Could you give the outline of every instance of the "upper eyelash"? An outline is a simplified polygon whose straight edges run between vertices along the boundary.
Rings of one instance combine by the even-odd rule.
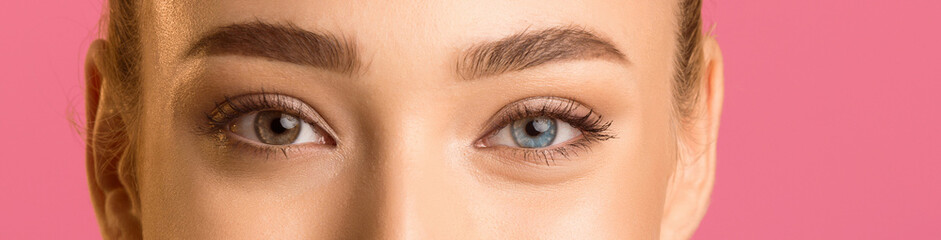
[[[233,97],[225,96],[223,101],[217,103],[213,110],[205,114],[207,124],[197,128],[197,132],[206,135],[212,135],[221,145],[231,145],[234,141],[230,141],[229,128],[234,120],[247,114],[258,111],[267,110],[278,110],[298,117],[317,128],[321,128],[318,121],[312,121],[307,115],[302,114],[304,106],[289,96],[274,94],[260,93],[258,94],[250,94]]]
[[[244,95],[234,97],[225,96],[223,101],[219,102],[213,110],[205,114],[208,124],[196,131],[205,135],[213,135],[221,146],[225,146],[229,149],[248,149],[265,154],[266,160],[270,158],[272,153],[289,158],[289,152],[293,152],[298,150],[296,146],[291,145],[275,146],[268,146],[260,144],[256,145],[241,141],[231,141],[228,132],[232,131],[228,129],[232,122],[238,118],[252,112],[272,109],[276,109],[296,116],[313,125],[318,125],[312,123],[318,122],[309,119],[303,114],[301,114],[303,106],[284,95],[263,93]],[[316,128],[321,128],[318,126],[313,126]]]
[[[551,98],[558,103],[554,104],[543,104],[537,107],[528,106],[524,104],[517,105],[493,124],[490,131],[494,132],[514,121],[526,118],[543,116],[556,118],[566,122],[582,131],[585,135],[593,140],[606,140],[616,137],[608,131],[612,122],[604,120],[602,115],[589,108],[587,113],[583,114],[574,113],[582,106],[573,100],[561,98]]]
[[[588,112],[584,114],[576,114],[576,110],[584,106],[571,99],[559,98],[552,97],[552,103],[546,103],[535,107],[524,104],[520,104],[511,109],[492,124],[489,136],[493,134],[514,121],[525,118],[543,116],[555,118],[566,122],[572,126],[579,129],[584,137],[560,147],[531,149],[525,148],[512,148],[517,153],[522,154],[525,160],[533,162],[544,162],[549,165],[549,160],[555,160],[557,155],[568,158],[570,154],[578,154],[577,149],[589,149],[591,142],[603,141],[615,138],[608,130],[612,122],[604,120],[602,116],[589,107]]]
[[[291,101],[286,100],[287,96],[281,95],[272,95],[263,93],[257,95],[257,97],[238,98],[234,99],[230,97],[226,96],[224,101],[218,103],[212,112],[205,114],[209,124],[209,130],[213,132],[218,132],[224,130],[228,131],[227,127],[237,118],[248,113],[269,109],[277,109],[302,118],[300,106],[291,103]],[[305,122],[313,122],[308,119],[304,119]]]

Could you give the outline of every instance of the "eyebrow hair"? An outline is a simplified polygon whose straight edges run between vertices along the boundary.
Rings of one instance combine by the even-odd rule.
[[[209,55],[236,55],[260,57],[297,64],[307,65],[341,73],[352,74],[358,67],[359,63],[353,42],[328,34],[311,32],[300,28],[292,24],[278,25],[258,21],[254,22],[235,24],[222,27],[199,39],[187,53],[187,57],[205,53]]]
[[[524,31],[496,41],[480,44],[470,48],[459,60],[457,66],[458,74],[465,79],[471,79],[526,69],[551,62],[600,58],[612,59],[621,62],[626,62],[628,58],[610,42],[581,27],[575,26],[561,26],[535,31]]]

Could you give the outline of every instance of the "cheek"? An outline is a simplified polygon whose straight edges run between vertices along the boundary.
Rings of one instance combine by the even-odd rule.
[[[639,123],[651,123],[647,125],[627,127],[631,130],[622,131],[615,143],[609,144],[607,148],[597,150],[598,155],[610,163],[597,170],[594,183],[586,184],[585,188],[595,191],[585,195],[584,201],[592,205],[579,210],[583,219],[595,211],[600,214],[596,215],[595,223],[611,233],[607,238],[637,238],[643,236],[653,238],[659,233],[668,180],[673,171],[675,142],[672,136],[669,125],[655,123],[669,123],[669,121],[652,121],[647,120],[629,121]]]
[[[238,166],[222,168],[212,164],[221,160],[238,160],[234,158],[222,159],[217,156],[229,156],[212,150],[206,143],[188,140],[186,136],[150,137],[144,147],[150,149],[142,153],[142,164],[139,169],[141,179],[142,227],[145,237],[180,239],[244,239],[343,238],[336,235],[349,226],[340,225],[351,215],[359,213],[350,206],[362,206],[362,204],[353,204],[356,186],[350,184],[358,181],[351,178],[360,174],[337,170],[336,166],[312,164],[310,159],[293,158],[298,164],[262,165],[256,164],[254,172]],[[329,175],[321,172],[341,171],[331,179],[316,177]],[[289,160],[272,157],[271,161],[285,161]]]
[[[578,236],[588,239],[655,239],[659,233],[668,180],[673,171],[676,141],[672,134],[670,108],[635,108],[623,114],[611,116],[612,121],[617,123],[617,137],[593,147],[586,160],[598,162],[589,173],[576,179],[548,186],[539,187],[514,185],[510,186],[482,186],[473,194],[480,198],[470,202],[479,205],[474,209],[486,209],[487,219],[514,220],[509,222],[501,222],[491,227],[498,229],[513,226],[512,232],[525,233],[518,238],[540,236],[536,238],[551,238],[559,236]]]
[[[623,113],[612,118],[617,125],[617,137],[591,151],[604,163],[591,178],[591,182],[583,187],[593,191],[584,195],[587,207],[581,209],[580,218],[592,219],[592,223],[602,227],[613,235],[600,237],[617,239],[645,237],[654,238],[659,234],[667,186],[675,167],[677,139],[674,134],[671,87],[672,71],[665,57],[662,65],[645,68],[637,68],[621,102],[620,109],[626,109]]]

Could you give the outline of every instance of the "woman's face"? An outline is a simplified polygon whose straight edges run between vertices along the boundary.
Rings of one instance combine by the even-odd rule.
[[[626,239],[656,238],[660,233],[678,153],[672,104],[678,4],[673,1],[387,1],[209,0],[205,1],[157,1],[145,3],[142,12],[141,111],[137,171],[141,228],[145,237],[200,239],[368,238],[493,239],[553,238],[560,236]]]

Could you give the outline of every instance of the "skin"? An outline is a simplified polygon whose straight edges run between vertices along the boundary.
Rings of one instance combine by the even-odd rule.
[[[674,71],[677,2],[669,1],[306,1],[212,1],[144,1],[142,15],[142,53],[139,135],[131,144],[137,144],[135,184],[119,176],[95,176],[94,168],[106,167],[95,153],[89,156],[90,183],[105,238],[208,239],[321,239],[342,238],[427,239],[688,239],[705,213],[714,178],[715,148],[722,97],[722,60],[712,36],[703,41],[705,58],[699,110],[689,129],[677,126],[671,84]],[[591,143],[575,155],[553,157],[550,164],[528,161],[505,147],[481,147],[474,145],[490,131],[487,124],[501,108],[518,100],[538,96],[564,97],[578,102],[603,115],[615,138]],[[335,147],[311,144],[280,150],[220,143],[218,135],[196,131],[206,125],[206,115],[227,97],[261,92],[288,95],[313,107],[337,136]],[[310,66],[257,57],[234,55],[186,55],[193,43],[218,27],[252,21],[293,24],[302,29],[330,33],[354,40],[363,63],[358,74],[342,74]],[[468,80],[453,72],[456,61],[467,48],[530,29],[550,28],[563,25],[579,25],[610,41],[628,60],[582,59],[549,63],[532,68]],[[105,88],[89,87],[93,135],[121,125],[105,121],[122,99]],[[91,47],[86,68],[94,73],[102,43]],[[89,74],[89,86],[107,85],[99,74]]]

